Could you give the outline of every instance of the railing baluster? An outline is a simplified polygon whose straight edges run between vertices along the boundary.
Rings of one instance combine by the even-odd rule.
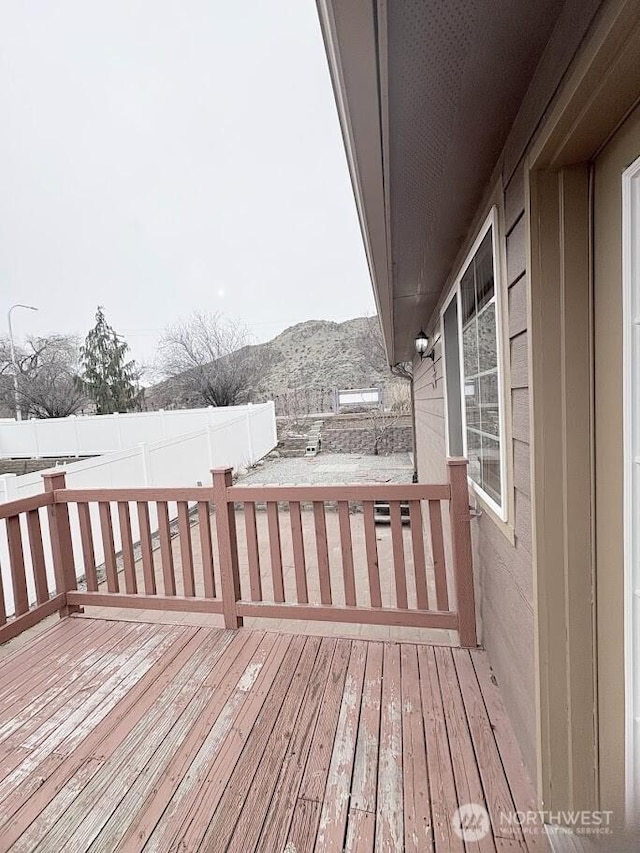
[[[79,502],[77,506],[81,539],[86,586],[88,591],[98,591],[98,584],[95,560],[95,553],[91,522],[90,507],[88,503],[84,502]]]
[[[364,528],[365,534],[365,548],[367,561],[369,584],[371,607],[378,608],[382,607],[382,603],[378,559],[375,524],[374,501],[363,501]]]
[[[42,604],[49,600],[49,594],[43,545],[42,533],[40,519],[39,510],[35,509],[27,512],[27,526],[36,593],[36,600],[38,604]]]
[[[176,596],[176,591],[174,565],[169,522],[168,506],[166,501],[159,501],[157,504],[159,531],[160,544],[163,578],[164,594],[170,596]]]
[[[227,497],[232,483],[232,468],[212,469],[213,483],[213,494],[216,517],[216,531],[220,563],[221,589],[225,627],[235,629],[243,626],[243,618],[238,615],[237,604],[241,596],[235,510],[234,502]]]
[[[418,609],[428,610],[428,593],[426,571],[422,510],[420,501],[413,500],[409,502],[410,512],[410,521],[414,570],[417,605]]]
[[[178,505],[179,533],[181,561],[184,591],[184,595],[188,597],[195,597],[195,580],[193,562],[193,556],[191,536],[191,529],[189,515],[188,503],[181,501]]]
[[[280,532],[278,513],[278,504],[275,502],[267,502],[267,513],[269,536],[271,565],[274,599],[278,603],[283,603],[285,599]]]
[[[149,506],[146,501],[137,501],[137,510],[139,527],[141,556],[143,569],[143,578],[145,594],[150,595],[156,595],[157,591],[154,564],[151,532],[150,527]]]
[[[198,504],[198,523],[203,575],[204,593],[205,597],[210,598],[214,598],[216,593],[211,530],[209,502],[200,501]]]
[[[137,594],[137,583],[131,526],[129,508],[129,503],[121,500],[118,504],[118,513],[124,569],[125,585],[125,591],[129,594]]]
[[[390,501],[390,519],[395,580],[396,600],[396,606],[400,609],[408,609],[407,584],[404,551],[401,508],[400,501]]]
[[[326,525],[325,508],[324,501],[314,501],[313,506],[316,546],[318,565],[320,592],[320,597],[322,605],[330,605],[332,601],[329,558]]]
[[[19,514],[6,519],[10,566],[14,600],[14,607],[16,617],[29,611],[29,606],[21,529]]]
[[[6,615],[6,611],[4,595],[4,588],[2,579],[1,570],[0,571],[0,626],[5,625],[7,621]]]
[[[292,535],[293,557],[295,572],[297,600],[299,604],[308,604],[308,590],[306,568],[306,562],[302,524],[301,507],[299,502],[290,502],[289,506],[291,531]]]
[[[104,551],[105,567],[108,592],[119,592],[119,581],[117,568],[110,501],[99,501],[99,508],[101,531]]]
[[[434,572],[436,596],[436,605],[438,610],[445,611],[449,609],[444,543],[440,500],[429,500],[429,512]]]
[[[260,561],[255,503],[251,502],[245,502],[244,506],[245,526],[248,560],[249,573],[250,595],[252,601],[262,601],[262,587],[260,569]]]
[[[356,606],[356,594],[351,527],[350,521],[349,504],[347,501],[339,501],[338,508],[342,561],[345,601],[346,606]]]

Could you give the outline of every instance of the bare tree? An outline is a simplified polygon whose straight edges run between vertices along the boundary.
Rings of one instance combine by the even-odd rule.
[[[13,385],[13,380],[14,370],[11,358],[10,346],[8,338],[0,338],[0,416],[5,417],[11,417],[15,412],[15,403]]]
[[[171,393],[182,402],[191,405],[229,406],[244,402],[257,386],[264,367],[260,365],[250,346],[251,339],[248,330],[239,322],[217,313],[194,312],[190,317],[175,324],[166,330],[159,344],[159,371],[170,380]]]
[[[28,339],[26,346],[16,348],[16,359],[18,367],[18,393],[22,411],[28,416],[40,418],[64,417],[77,412],[87,403],[87,397],[79,378],[79,350],[77,341],[73,336],[55,335],[46,337]],[[6,341],[0,341],[0,401],[4,409],[13,410],[13,367]]]

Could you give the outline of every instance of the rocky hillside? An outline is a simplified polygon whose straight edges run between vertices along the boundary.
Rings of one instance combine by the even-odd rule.
[[[390,379],[390,372],[381,353],[366,350],[364,344],[371,318],[358,318],[341,323],[326,321],[307,321],[288,328],[274,339],[258,347],[265,359],[267,370],[262,378],[260,392],[269,396],[275,396],[289,389],[307,388],[312,389],[330,388],[375,387],[386,384]]]
[[[302,391],[306,394],[317,392],[318,400],[310,404],[310,410],[326,410],[329,394],[333,388],[388,387],[393,381],[382,350],[379,346],[367,346],[369,332],[376,319],[362,317],[340,323],[320,320],[311,320],[292,326],[270,341],[245,348],[248,355],[252,355],[261,367],[256,376],[256,383],[250,394],[252,400],[278,399],[293,391]],[[170,407],[179,404],[175,380],[161,383],[148,390],[147,399],[151,407]],[[195,405],[196,401],[183,400],[183,404]],[[327,399],[322,405],[323,390]]]

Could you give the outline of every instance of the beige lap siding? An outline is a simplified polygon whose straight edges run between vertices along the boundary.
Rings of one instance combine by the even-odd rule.
[[[505,190],[505,213],[508,292],[511,413],[512,445],[510,449],[512,462],[515,517],[509,520],[515,528],[514,545],[497,527],[486,512],[478,522],[479,569],[482,576],[484,641],[522,750],[530,774],[534,777],[536,766],[535,676],[533,596],[533,578],[531,548],[530,464],[528,344],[527,321],[526,228],[523,168],[519,168]]]
[[[515,529],[513,544],[486,511],[474,524],[474,562],[480,602],[483,639],[531,776],[535,777],[535,733],[534,638],[531,527],[529,433],[529,394],[527,317],[526,232],[523,170],[519,169],[505,190],[505,209],[509,324],[509,346],[504,348],[510,355],[510,388],[512,416],[512,445],[509,449],[513,474],[514,516],[508,520]],[[443,365],[441,346],[437,344],[435,363],[428,359],[416,362],[415,391],[418,472],[421,482],[437,482],[445,479],[446,433]]]

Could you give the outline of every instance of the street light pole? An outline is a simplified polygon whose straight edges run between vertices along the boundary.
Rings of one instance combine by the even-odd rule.
[[[28,310],[37,311],[36,307],[18,303],[11,306],[7,314],[10,343],[10,349],[13,372],[13,377],[14,395],[16,414],[16,420],[20,421],[22,419],[20,403],[18,377],[19,371],[16,357],[14,340],[12,327],[11,314],[15,308],[23,308]]]

